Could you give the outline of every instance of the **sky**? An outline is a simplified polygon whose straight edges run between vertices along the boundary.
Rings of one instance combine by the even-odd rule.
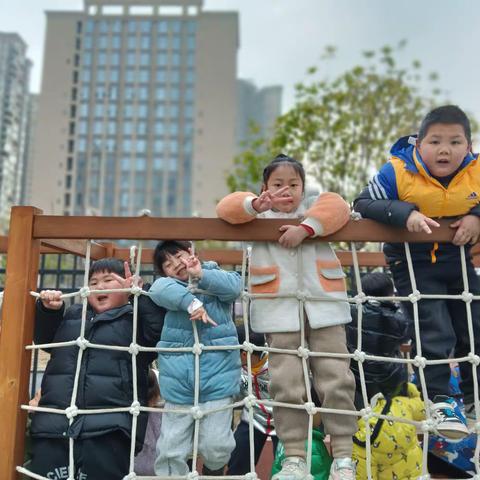
[[[403,39],[407,40],[407,46],[398,56],[399,64],[406,67],[415,59],[420,61],[425,72],[435,71],[439,74],[439,86],[445,93],[443,98],[461,106],[480,120],[480,93],[479,89],[480,67],[477,26],[480,20],[480,3],[476,0],[204,0],[204,10],[238,11],[240,23],[240,47],[238,57],[238,77],[252,79],[259,86],[280,85],[284,87],[283,111],[288,110],[294,104],[294,85],[305,79],[307,67],[319,64],[322,51],[328,45],[338,46],[338,54],[334,60],[324,65],[321,73],[331,77],[362,61],[361,51],[377,49],[384,45],[396,45]],[[82,0],[0,0],[0,31],[18,32],[29,45],[28,54],[34,63],[31,87],[34,92],[40,91],[41,67],[45,25],[44,10],[73,10],[82,8]]]

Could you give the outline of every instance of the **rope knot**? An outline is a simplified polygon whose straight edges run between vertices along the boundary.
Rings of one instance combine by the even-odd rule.
[[[306,480],[314,480],[314,476],[310,473],[308,475],[307,473]]]
[[[203,413],[199,407],[197,406],[195,406],[190,409],[190,412],[192,416],[195,420],[198,420],[202,418],[203,417]]]
[[[245,480],[257,480],[258,478],[257,474],[254,472],[249,472],[245,474]]]
[[[437,423],[435,420],[431,419],[427,419],[421,422],[421,428],[424,433],[431,432],[435,430]]]
[[[307,297],[306,293],[302,291],[298,291],[296,294],[296,297],[299,302],[305,302],[307,298]]]
[[[358,212],[354,211],[352,211],[350,215],[351,219],[355,221],[358,221],[362,219],[362,215]]]
[[[306,402],[304,405],[305,409],[309,416],[310,415],[314,415],[316,412],[316,408],[314,403],[312,402]]]
[[[365,360],[366,354],[364,351],[356,350],[355,349],[353,359],[358,362],[363,363]]]
[[[68,419],[71,419],[77,416],[78,414],[78,407],[74,405],[69,407],[65,410],[65,413]]]
[[[198,472],[196,471],[192,471],[187,474],[187,479],[190,480],[198,480],[199,476]]]
[[[409,295],[408,296],[409,299],[412,304],[416,303],[421,299],[421,295],[419,291],[417,290],[416,290]]]
[[[367,297],[364,292],[359,292],[354,298],[356,304],[359,305],[364,303],[367,301]]]
[[[137,285],[134,285],[130,288],[131,294],[136,295],[140,295],[142,292],[143,291],[141,287]]]
[[[243,350],[251,354],[252,353],[254,352],[253,346],[254,345],[246,341],[242,343],[243,349]]]
[[[87,298],[90,294],[90,288],[87,286],[85,286],[80,288],[79,293],[82,299],[83,298]]]
[[[360,410],[360,412],[361,416],[364,421],[364,422],[368,424],[369,420],[373,417],[373,411],[371,407],[366,407]]]
[[[242,291],[239,297],[240,297],[241,300],[247,299],[247,301],[250,297],[250,295],[248,291]]]
[[[467,303],[471,303],[473,299],[473,295],[471,292],[465,291],[463,292],[462,293],[462,300]]]
[[[129,346],[128,352],[132,355],[138,355],[139,351],[139,345],[134,343],[131,343]]]
[[[89,341],[82,337],[78,337],[76,340],[76,344],[81,350],[85,350],[88,347]]]
[[[246,397],[245,396],[244,405],[248,408],[253,408],[257,403],[257,399],[253,394]]]
[[[468,355],[468,361],[474,365],[477,366],[480,364],[480,356],[475,354],[472,352],[471,351]]]
[[[192,348],[192,353],[195,355],[201,355],[203,350],[204,345],[200,343],[196,343]]]
[[[134,401],[131,405],[129,411],[130,414],[136,417],[140,414],[140,404],[138,401]]]
[[[427,361],[425,357],[415,356],[413,364],[418,368],[422,368],[423,370],[426,366],[426,361]]]
[[[123,480],[133,480],[137,479],[137,476],[135,472],[132,472],[127,475],[123,477]]]
[[[309,355],[309,351],[307,348],[299,346],[297,350],[297,355],[301,358],[308,359]]]

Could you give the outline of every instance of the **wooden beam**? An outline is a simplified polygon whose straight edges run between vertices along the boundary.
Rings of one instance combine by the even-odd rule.
[[[67,240],[63,239],[48,239],[41,242],[42,246],[52,249],[57,253],[66,253],[85,257],[87,248],[88,241],[71,239]],[[92,242],[91,247],[91,258],[96,260],[97,259],[107,257],[107,248],[99,243]]]
[[[25,431],[27,412],[19,408],[21,403],[27,403],[31,360],[31,351],[24,349],[26,345],[31,344],[34,330],[35,300],[28,294],[32,290],[36,290],[40,249],[40,240],[32,240],[34,217],[42,211],[31,207],[13,207],[11,212],[9,245],[7,259],[6,279],[3,306],[0,340],[0,470],[0,479],[14,480],[16,476],[15,466],[23,464]]]
[[[177,218],[139,217],[68,217],[40,215],[35,217],[34,230],[34,238],[47,239],[55,238],[70,239],[86,239],[93,238],[120,239],[167,240],[172,239],[242,241],[274,241],[279,239],[279,226],[286,224],[298,224],[298,221],[275,220],[267,219],[257,220],[241,225],[231,225],[219,219],[209,218]],[[367,220],[351,221],[343,228],[333,235],[314,240],[318,241],[393,242],[451,242],[454,231],[448,227],[450,221],[440,220],[442,226],[429,235],[425,233],[410,233],[406,229],[387,226],[371,220]]]

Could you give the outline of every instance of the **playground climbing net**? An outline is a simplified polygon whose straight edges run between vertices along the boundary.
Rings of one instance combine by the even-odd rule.
[[[371,479],[371,434],[370,419],[375,418],[411,424],[423,433],[423,459],[421,480],[430,479],[427,468],[427,457],[429,436],[435,433],[438,420],[434,416],[429,405],[424,370],[427,365],[455,362],[470,362],[472,369],[474,389],[476,422],[471,432],[480,433],[480,409],[477,374],[480,358],[474,347],[471,302],[480,298],[470,293],[467,274],[465,250],[460,246],[464,291],[458,295],[442,295],[424,294],[417,289],[409,245],[405,242],[405,251],[412,290],[408,297],[368,297],[362,291],[357,250],[352,242],[353,267],[357,288],[357,294],[347,300],[360,306],[367,300],[390,300],[412,302],[414,329],[417,348],[415,358],[380,357],[368,354],[362,350],[362,308],[358,308],[358,332],[356,350],[350,354],[337,354],[310,351],[305,341],[304,314],[303,304],[307,301],[346,301],[337,299],[306,296],[301,290],[292,294],[299,302],[301,343],[297,349],[289,350],[272,349],[267,346],[259,347],[249,342],[249,305],[252,299],[279,297],[279,295],[249,293],[246,288],[248,264],[248,247],[244,247],[242,270],[243,287],[241,297],[246,339],[241,346],[204,346],[193,321],[194,345],[190,348],[154,348],[141,346],[136,342],[138,322],[138,296],[149,294],[134,283],[131,288],[118,290],[101,290],[102,294],[117,291],[130,292],[133,296],[133,332],[131,344],[127,347],[102,345],[90,343],[85,337],[85,327],[88,299],[89,295],[101,292],[88,287],[91,243],[89,241],[86,254],[84,284],[76,293],[62,295],[62,298],[80,297],[83,305],[80,335],[75,341],[36,345],[27,345],[27,349],[51,349],[70,346],[78,348],[77,364],[70,404],[66,409],[47,408],[22,405],[22,409],[65,415],[71,425],[78,415],[93,415],[111,412],[129,412],[132,416],[132,424],[129,472],[123,480],[183,478],[190,480],[209,477],[200,475],[196,470],[198,451],[199,425],[203,417],[217,411],[247,406],[249,414],[250,470],[246,475],[227,477],[249,480],[256,480],[254,454],[253,407],[259,404],[305,410],[309,416],[307,450],[307,465],[310,472],[312,457],[313,414],[322,412],[356,416],[365,419],[366,439],[367,475]],[[184,477],[158,477],[137,476],[134,470],[135,440],[138,415],[142,412],[168,412],[179,414],[191,414],[195,421],[194,428],[192,471]],[[158,352],[190,351],[194,358],[195,374],[194,405],[181,409],[169,410],[162,408],[152,408],[140,405],[137,394],[136,359],[139,352]],[[133,378],[133,394],[131,405],[124,408],[98,409],[81,409],[76,406],[80,368],[85,351],[90,348],[124,350],[131,355]],[[375,361],[386,361],[410,364],[418,369],[418,381],[425,403],[425,420],[417,421],[375,413],[368,399],[363,364],[366,360]],[[418,308],[418,301],[433,298],[454,299],[465,303],[471,353],[463,357],[438,360],[430,360],[422,356]],[[200,357],[213,350],[236,350],[247,351],[248,387],[248,397],[224,407],[211,410],[202,410],[199,406],[199,388]],[[312,400],[308,358],[313,356],[336,357],[349,357],[358,363],[364,407],[359,411],[348,411],[323,408],[315,405]],[[252,362],[251,355],[255,352],[279,352],[300,357],[302,363],[307,397],[306,404],[289,404],[259,399],[253,394],[251,376]],[[134,261],[136,279],[140,276],[142,243],[131,250],[131,257]],[[69,438],[69,480],[74,480],[74,458],[75,440]],[[480,480],[480,467],[479,462],[480,442],[477,438],[474,460],[476,473],[473,478]],[[28,477],[49,480],[36,474],[19,465],[16,469]],[[198,291],[194,284],[189,284],[192,292]],[[36,297],[39,293],[31,292]]]

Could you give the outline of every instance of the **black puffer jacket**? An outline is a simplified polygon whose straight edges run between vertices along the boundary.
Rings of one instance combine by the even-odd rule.
[[[127,407],[133,403],[132,357],[127,351],[88,348],[83,351],[77,394],[75,405],[80,409],[93,409]],[[34,412],[32,420],[31,432],[33,437],[64,438],[84,438],[97,436],[117,430],[125,432],[127,436],[131,436],[132,415],[128,412],[123,412],[77,415],[70,426],[66,415],[42,412]],[[42,392],[39,406],[64,409],[70,406],[74,383],[79,347],[75,345],[50,349],[51,356],[42,381]],[[85,332],[85,338],[94,344],[128,346],[132,343],[133,328],[133,306],[128,304],[99,314],[88,308]],[[38,300],[36,314],[35,343],[40,344],[73,341],[80,336],[82,305],[76,304],[67,309],[53,310],[47,309]],[[159,339],[163,325],[165,310],[155,305],[148,297],[139,296],[137,343],[142,346],[154,347]],[[148,366],[156,357],[155,353],[140,352],[137,356],[137,369],[138,398],[141,405],[147,405],[147,384]],[[142,413],[138,416],[136,440],[137,451],[142,446],[148,417],[146,413]]]

